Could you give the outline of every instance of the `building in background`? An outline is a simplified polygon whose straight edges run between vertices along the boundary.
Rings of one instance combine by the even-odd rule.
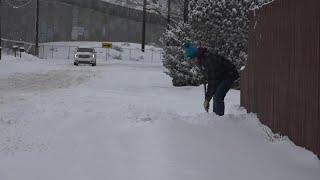
[[[40,17],[39,34],[40,42],[65,41],[112,41],[141,43],[142,18],[142,12],[138,10],[112,4],[98,0],[40,0]],[[2,22],[2,37],[6,39],[30,42],[35,42],[35,15],[36,1],[32,1],[29,5],[17,9],[4,2],[1,10]],[[147,23],[146,42],[150,44],[158,44],[161,36],[166,26],[164,19],[156,14],[148,13]]]

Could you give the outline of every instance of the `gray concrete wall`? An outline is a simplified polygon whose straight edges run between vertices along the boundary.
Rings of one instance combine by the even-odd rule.
[[[40,0],[40,42],[83,40],[84,41],[115,41],[132,42],[141,43],[142,14],[141,11],[139,11],[94,0],[52,0],[48,1],[44,0]],[[31,42],[35,41],[35,0],[31,4],[25,7],[18,9],[13,8],[4,2],[1,10],[2,22],[2,38]],[[147,43],[159,43],[159,39],[165,28],[165,24],[163,19],[153,14],[148,14],[148,18],[146,39]]]

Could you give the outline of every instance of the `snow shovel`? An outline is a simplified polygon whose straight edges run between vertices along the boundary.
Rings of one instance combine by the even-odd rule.
[[[206,98],[207,88],[207,83],[204,83],[204,98]],[[207,113],[209,112],[207,111],[206,111]]]

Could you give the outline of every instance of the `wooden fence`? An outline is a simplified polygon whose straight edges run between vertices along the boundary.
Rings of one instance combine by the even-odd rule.
[[[274,132],[280,133],[286,135],[298,145],[305,147],[315,153],[320,157],[320,59],[319,55],[320,33],[319,29],[320,25],[320,0],[275,0],[274,2],[266,5],[259,9],[250,12],[250,25],[249,58],[246,67],[241,76],[241,103],[248,111],[257,113],[262,122],[272,128]]]

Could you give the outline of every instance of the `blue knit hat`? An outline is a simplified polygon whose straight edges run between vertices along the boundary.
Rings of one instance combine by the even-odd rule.
[[[194,44],[190,43],[187,43],[183,45],[184,51],[185,49],[185,54],[188,59],[193,59],[197,57],[199,52],[198,49]]]

